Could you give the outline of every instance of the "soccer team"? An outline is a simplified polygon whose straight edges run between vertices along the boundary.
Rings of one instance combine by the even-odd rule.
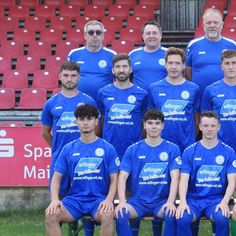
[[[50,183],[51,202],[46,211],[46,235],[61,235],[60,223],[73,222],[88,214],[101,224],[100,235],[114,235],[114,217],[116,221],[116,231],[119,236],[139,235],[139,219],[148,214],[153,216],[153,235],[162,235],[162,221],[165,221],[164,236],[196,235],[197,231],[191,227],[191,223],[199,220],[202,214],[215,223],[215,236],[229,235],[229,201],[235,191],[236,174],[236,42],[221,36],[223,25],[221,13],[215,9],[207,9],[203,16],[205,35],[190,42],[185,53],[182,49],[172,48],[166,49],[161,46],[161,28],[156,21],[145,22],[142,31],[144,46],[133,50],[129,55],[116,53],[102,45],[104,34],[104,27],[99,21],[90,21],[84,26],[85,47],[72,50],[68,56],[68,61],[62,64],[59,77],[63,89],[47,101],[42,111],[42,135],[52,148],[51,178]],[[85,236],[93,235],[93,223],[85,226]],[[236,206],[233,210],[232,233],[235,236],[236,211]],[[119,200],[119,205],[115,209],[113,203],[116,193]],[[178,193],[181,202],[176,209],[175,202]]]

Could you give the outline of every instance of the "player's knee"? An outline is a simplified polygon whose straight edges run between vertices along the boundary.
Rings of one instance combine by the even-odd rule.
[[[176,223],[176,220],[175,216],[170,216],[169,214],[167,215],[164,211],[163,217],[165,222],[174,223]]]
[[[109,212],[105,214],[103,214],[100,216],[101,222],[101,224],[105,224],[109,225],[113,223],[113,212]]]
[[[191,213],[190,215],[185,211],[182,218],[177,219],[177,223],[179,226],[183,226],[183,227],[187,225],[190,225],[191,221],[192,223],[193,217]]]
[[[117,222],[118,226],[119,224],[121,225],[128,222],[130,218],[130,214],[129,210],[127,213],[125,208],[124,207],[122,210],[122,216],[120,212],[118,214],[117,218]]]
[[[46,214],[45,219],[45,223],[47,227],[51,227],[49,226],[59,223],[58,219],[57,214]]]
[[[220,210],[216,212],[212,215],[213,220],[216,224],[217,225],[227,225],[229,221],[228,217],[223,216],[221,210]]]

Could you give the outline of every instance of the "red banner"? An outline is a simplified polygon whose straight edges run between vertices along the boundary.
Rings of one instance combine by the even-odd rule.
[[[41,136],[41,131],[40,127],[0,127],[0,186],[47,186],[48,184],[50,163],[51,159],[51,150]]]

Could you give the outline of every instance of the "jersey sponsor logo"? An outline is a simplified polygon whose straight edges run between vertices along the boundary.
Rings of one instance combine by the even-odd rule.
[[[6,134],[7,134],[5,130],[0,130],[0,158],[9,158],[14,157],[14,140],[11,138],[5,138]]]
[[[197,180],[199,183],[206,182],[219,181],[220,179],[220,177],[218,177],[219,173],[222,171],[223,167],[224,166],[212,165],[202,165],[198,171],[196,176]]]
[[[165,59],[164,58],[160,58],[162,59],[158,59],[160,60],[158,61],[160,65],[164,66],[165,64]]]
[[[168,164],[167,162],[162,162],[164,163],[146,163],[143,168],[139,176],[141,178],[145,181],[147,180],[159,178],[165,178],[166,174],[164,174],[164,173],[166,169]]]
[[[215,158],[215,162],[219,165],[222,165],[223,164],[225,160],[224,156],[220,155],[219,155]]]
[[[163,161],[167,161],[169,157],[168,153],[166,152],[161,152],[159,156],[160,160]]]
[[[225,117],[229,116],[236,115],[236,99],[226,99],[223,104],[220,110],[220,114],[221,114]]]
[[[120,104],[114,103],[116,104],[113,104],[109,111],[108,116],[111,120],[120,119],[131,119],[132,115],[130,114],[133,109],[134,109],[135,105],[129,104]]]
[[[63,129],[77,126],[76,121],[76,119],[73,112],[63,112],[63,113],[58,121],[56,125],[61,127]]]
[[[161,110],[165,116],[178,115],[185,115],[185,113],[184,109],[188,103],[188,101],[181,100],[167,99],[163,106],[162,106]]]
[[[107,66],[107,62],[104,60],[100,60],[98,63],[99,67],[101,68],[105,68]]]
[[[136,97],[134,95],[130,95],[130,97],[129,95],[127,101],[132,104],[136,102]]]
[[[102,161],[104,159],[100,158],[93,157],[90,157],[86,158],[81,158],[77,164],[73,172],[79,176],[83,175],[96,173],[100,173],[100,169],[98,169],[98,167]]]
[[[101,156],[100,157],[104,155],[105,152],[103,148],[97,148],[95,151],[95,155],[97,156]]]
[[[189,91],[185,91],[187,90],[181,92],[181,98],[187,100],[185,99],[189,99],[190,95]]]

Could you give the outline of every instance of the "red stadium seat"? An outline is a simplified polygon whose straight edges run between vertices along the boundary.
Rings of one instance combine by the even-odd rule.
[[[31,7],[36,7],[34,6],[39,5],[39,0],[19,0],[19,5]]]
[[[92,0],[92,3],[90,4],[95,5],[100,5],[106,7],[104,8],[109,8],[111,4],[112,6],[113,2],[112,0]]]
[[[14,0],[0,0],[0,6],[9,7],[16,4],[16,1]]]
[[[16,29],[14,32],[13,40],[18,41],[24,44],[27,44],[28,43],[36,40],[36,34],[35,30],[31,29],[24,29],[18,28],[20,29]]]
[[[0,109],[13,109],[15,106],[15,89],[11,88],[0,88]]]
[[[75,5],[80,7],[84,9],[87,4],[88,6],[88,0],[78,0],[80,1],[76,0],[67,0],[67,4],[70,5]]]
[[[0,6],[0,17],[4,17],[5,15],[5,10],[4,6]]]
[[[42,125],[43,124],[39,121],[35,121],[33,124],[33,127],[41,127]]]
[[[58,56],[61,56],[65,58],[66,58],[69,52],[73,49],[79,47],[79,43],[76,41],[62,41],[62,42],[56,45],[56,53],[54,53]]]
[[[145,17],[149,19],[150,20],[155,19],[155,8],[153,6],[147,5],[137,5],[134,7],[134,11],[133,15],[137,17],[137,16],[141,17]]]
[[[1,56],[6,56],[12,58],[16,58],[21,55],[24,55],[23,44],[21,42],[9,41],[6,40],[1,42],[0,53]]]
[[[67,35],[66,40],[69,41],[77,42],[77,45],[82,45],[86,42],[85,41],[84,35],[83,28],[73,28],[67,31]]]
[[[147,5],[152,6],[156,9],[160,9],[160,0],[139,0],[139,5]]]
[[[46,59],[45,66],[45,70],[48,71],[54,71],[59,73],[60,68],[62,63],[66,60],[66,57],[57,56],[53,55],[54,56],[48,56]]]
[[[56,10],[54,6],[42,5],[37,5],[39,6],[35,6],[35,16],[40,16],[44,17],[49,18],[56,15]]]
[[[224,27],[228,28],[231,27],[236,27],[236,15],[234,16],[227,15],[224,20]]]
[[[142,44],[142,33],[141,28],[137,29],[133,28],[125,28],[120,31],[120,39],[123,40],[127,40],[131,41],[135,44],[138,45]]]
[[[46,27],[46,21],[44,17],[30,16],[28,17],[26,17],[24,23],[24,28],[27,29],[32,29],[36,31],[41,31],[45,29]]]
[[[50,22],[50,28],[55,29],[63,30],[63,31],[67,30],[72,27],[72,23],[71,18],[67,17],[59,16],[53,16],[55,17],[51,17]]]
[[[25,70],[10,70],[5,72],[2,81],[2,87],[5,88],[13,88],[17,91],[19,91],[23,89],[28,87],[28,78],[27,74]]]
[[[127,26],[125,27],[136,29],[141,30],[141,29],[143,25],[148,19],[148,17],[140,16],[129,16],[127,19]]]
[[[34,41],[36,42],[31,42],[28,47],[28,51],[27,55],[33,57],[46,58],[46,57],[51,55],[52,53],[51,47],[49,43],[40,41]]]
[[[86,7],[85,5],[84,15],[94,19],[101,20],[105,15],[105,8],[103,6],[97,5],[87,5]]]
[[[104,41],[103,41],[105,45],[111,45],[113,41],[114,40],[116,39],[115,34],[115,30],[111,28],[107,28],[109,29],[105,29],[104,37]]]
[[[222,6],[225,10],[227,7],[227,0],[219,0],[221,1],[217,0],[206,0],[205,5],[218,5],[218,4],[222,5]]]
[[[54,95],[60,92],[61,92],[61,88],[57,88],[52,91],[52,95]]]
[[[11,70],[11,58],[10,58],[6,56],[2,57],[4,56],[0,56],[0,74],[4,74],[5,71],[10,70]]]
[[[129,15],[129,6],[125,5],[115,4],[117,5],[111,5],[109,8],[109,16],[118,17],[123,18],[121,19],[126,19]]]
[[[230,5],[228,9],[227,15],[230,16],[236,16],[236,4],[234,5]]]
[[[112,29],[116,31],[120,31],[121,30],[123,26],[123,22],[122,18],[113,16],[106,16],[102,18],[102,22],[105,28],[108,29]]]
[[[203,29],[202,25],[201,25],[197,27],[194,32],[194,38],[200,37],[205,35],[204,29]]]
[[[16,17],[1,17],[0,20],[0,26],[1,30],[3,28],[7,30],[8,32],[13,31],[18,28],[19,28],[19,19]]]
[[[26,55],[22,56],[20,56],[17,58],[16,69],[19,70],[24,70],[29,74],[33,74],[35,71],[40,70],[40,59],[37,57],[24,56]]]
[[[48,91],[52,91],[54,89],[58,87],[58,73],[54,71],[41,70],[34,72],[32,87],[35,88],[44,88],[48,90]]]
[[[64,5],[65,3],[65,1],[63,0],[44,0],[44,4],[46,5],[50,5],[56,7],[60,7]]]
[[[115,3],[116,1],[116,5],[125,5],[129,7],[129,8],[133,8],[136,4],[136,0],[116,0]]]
[[[13,5],[9,7],[9,13],[8,15],[12,17],[24,18],[25,17],[29,16],[29,7],[27,6],[15,5]]]
[[[112,44],[112,49],[118,53],[128,53],[132,50],[134,49],[134,43],[132,41],[124,40],[114,40]]]
[[[78,16],[76,19],[76,28],[83,29],[84,26],[88,21],[93,20],[95,19],[87,16]]]
[[[234,28],[232,27],[228,28],[224,27],[222,31],[222,35],[233,40],[236,40],[236,27]]]
[[[0,127],[25,127],[26,126],[24,122],[18,121],[3,121],[5,122],[0,122]]]
[[[61,29],[57,29],[47,28],[46,29],[40,32],[40,40],[43,41],[53,44],[57,44],[57,42],[60,42],[63,38],[63,31]]]
[[[46,89],[38,88],[26,88],[22,90],[20,96],[19,105],[15,108],[18,109],[37,109],[39,110],[43,108],[43,106],[47,99],[47,93]]]
[[[223,3],[219,1],[220,2],[208,3],[205,4],[203,12],[207,9],[209,8],[213,8],[219,10],[223,15],[224,9],[224,4]]]
[[[80,6],[72,5],[64,5],[60,7],[60,16],[68,17],[73,18],[77,18],[75,17],[80,16]]]

